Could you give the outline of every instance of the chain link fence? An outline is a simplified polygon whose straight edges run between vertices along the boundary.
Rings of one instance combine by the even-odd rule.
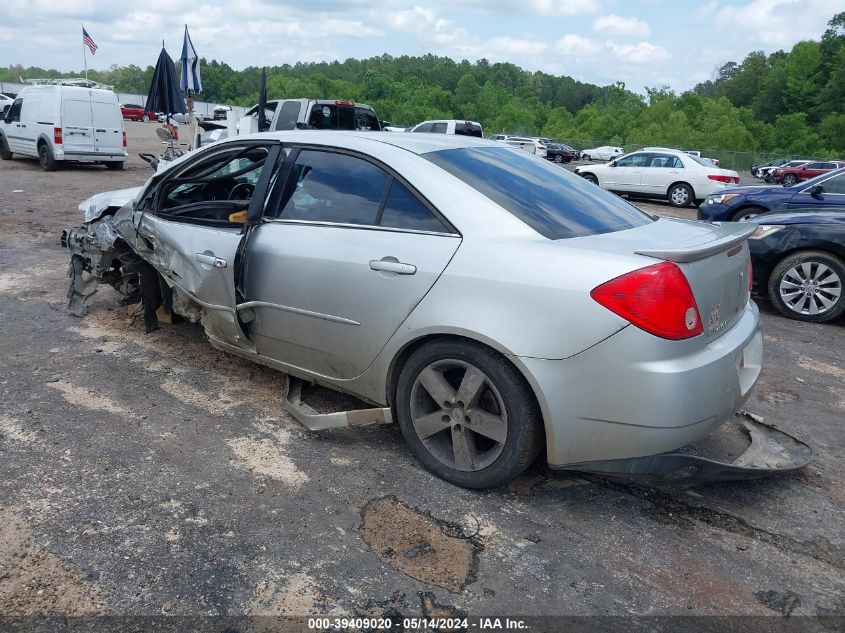
[[[801,159],[808,160],[830,160],[825,158],[819,157],[797,155],[763,151],[750,151],[694,148],[690,147],[682,149],[699,151],[701,156],[718,160],[721,168],[739,171],[749,171],[752,165],[763,164],[776,159],[797,160]],[[556,142],[566,144],[579,151],[604,146],[611,146],[622,147],[626,153],[636,151],[644,146],[636,144],[622,144],[606,139],[554,139]]]

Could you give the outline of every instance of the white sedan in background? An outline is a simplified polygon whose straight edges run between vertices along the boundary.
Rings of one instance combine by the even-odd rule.
[[[595,148],[582,150],[580,154],[580,159],[588,161],[594,160],[603,161],[608,161],[623,155],[624,151],[623,148],[615,146],[603,146]]]
[[[674,207],[686,207],[725,187],[739,184],[739,176],[737,172],[716,167],[708,161],[679,150],[652,148],[628,154],[604,164],[578,166],[575,173],[608,190],[633,196],[667,199]]]

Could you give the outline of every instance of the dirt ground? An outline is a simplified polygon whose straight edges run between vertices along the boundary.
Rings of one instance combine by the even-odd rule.
[[[504,489],[473,493],[437,480],[413,460],[394,426],[308,433],[280,409],[284,376],[211,349],[198,325],[175,325],[145,336],[141,320],[131,321],[112,290],[100,289],[88,317],[79,320],[65,311],[68,255],[58,244],[62,228],[79,224],[78,202],[95,193],[140,184],[151,174],[136,152],[159,150],[153,124],[127,123],[131,157],[125,172],[70,165],[47,175],[31,159],[0,163],[0,622],[35,614],[135,616],[434,615],[760,615],[779,623],[785,617],[845,615],[845,320],[821,326],[786,320],[760,301],[765,337],[765,369],[745,408],[813,445],[816,461],[797,474],[760,480],[682,488],[624,484],[595,477],[551,472],[540,465]],[[676,214],[667,204],[648,203],[652,212]]]

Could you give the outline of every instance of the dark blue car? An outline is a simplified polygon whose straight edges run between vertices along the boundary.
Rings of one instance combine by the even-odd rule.
[[[768,212],[788,212],[821,211],[845,208],[845,167],[789,187],[775,186],[748,186],[728,188],[708,196],[698,209],[698,219],[711,222],[720,221],[738,221]]]

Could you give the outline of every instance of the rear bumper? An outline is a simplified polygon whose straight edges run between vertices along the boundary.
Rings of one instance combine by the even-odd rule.
[[[673,450],[699,439],[725,422],[747,398],[760,373],[762,357],[762,337],[757,306],[749,302],[742,317],[731,329],[702,348],[694,341],[663,341],[630,325],[597,345],[567,360],[553,360],[520,357],[516,359],[528,375],[538,395],[546,424],[548,460],[552,467],[585,462],[646,456]]]
[[[54,158],[57,160],[65,160],[85,162],[116,161],[126,161],[129,153],[125,150],[121,152],[81,152],[58,150],[57,148],[54,152]]]

